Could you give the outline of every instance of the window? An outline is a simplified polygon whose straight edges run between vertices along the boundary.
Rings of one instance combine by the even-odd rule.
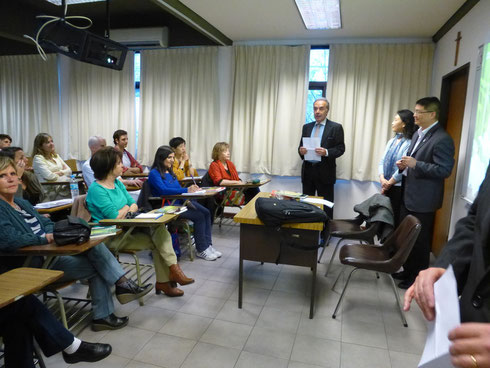
[[[312,48],[310,52],[309,84],[309,87],[307,101],[305,124],[314,120],[313,107],[313,102],[320,97],[325,97],[326,93],[326,88],[328,76],[329,48]]]
[[[138,140],[139,136],[140,116],[140,60],[140,56],[141,56],[140,52],[135,52],[134,57],[134,70],[135,92],[135,153],[134,155],[137,159],[138,151]]]

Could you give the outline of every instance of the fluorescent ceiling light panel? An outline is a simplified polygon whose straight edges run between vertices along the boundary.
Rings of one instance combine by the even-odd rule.
[[[296,4],[298,8],[304,23],[307,29],[337,29],[341,28],[340,6],[339,1],[341,0],[295,0]]]
[[[70,5],[84,3],[97,2],[104,1],[106,0],[66,0],[67,5]],[[56,5],[61,6],[62,4],[62,0],[45,0]]]

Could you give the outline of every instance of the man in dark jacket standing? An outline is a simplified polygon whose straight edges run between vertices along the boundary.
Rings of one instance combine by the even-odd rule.
[[[442,206],[444,190],[444,179],[450,176],[454,163],[454,145],[453,140],[438,121],[440,109],[440,100],[435,97],[425,97],[416,102],[414,115],[415,123],[419,128],[412,138],[412,142],[405,156],[396,163],[403,175],[402,182],[402,204],[400,214],[400,221],[405,217],[410,214],[418,218],[422,224],[422,228],[418,238],[404,266],[404,272],[393,276],[402,280],[398,286],[405,289],[413,283],[418,273],[429,266],[435,212]]]
[[[301,178],[302,176],[303,193],[310,195],[317,195],[322,197],[329,201],[334,202],[334,185],[336,181],[336,164],[335,159],[341,156],[345,150],[343,126],[326,118],[329,111],[329,101],[325,98],[320,98],[314,101],[314,111],[315,121],[304,125],[298,152],[303,161]],[[320,147],[315,147],[315,153],[322,157],[320,161],[309,161],[304,159],[304,156],[307,152],[307,148],[303,146],[303,138],[316,137],[320,138]],[[326,207],[325,210],[329,218],[333,218],[333,208]]]

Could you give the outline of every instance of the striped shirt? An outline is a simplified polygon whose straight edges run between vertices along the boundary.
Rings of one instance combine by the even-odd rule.
[[[22,216],[24,220],[31,229],[32,232],[36,235],[41,237],[45,237],[46,235],[45,231],[42,228],[40,223],[36,217],[30,214],[24,210],[22,209],[16,209],[17,212]]]

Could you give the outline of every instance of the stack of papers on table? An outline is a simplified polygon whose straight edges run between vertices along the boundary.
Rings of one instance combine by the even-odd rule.
[[[33,208],[40,209],[46,209],[58,207],[69,204],[71,204],[73,203],[73,199],[69,198],[70,199],[63,199],[47,202],[39,203]]]
[[[136,216],[135,219],[157,219],[164,215],[163,214],[163,213],[152,212],[150,213],[142,213]]]
[[[154,211],[160,214],[180,214],[188,210],[186,206],[166,206]]]
[[[308,198],[300,198],[300,201],[312,204],[321,204],[327,206],[331,208],[334,206],[334,203],[323,199],[307,197]]]

